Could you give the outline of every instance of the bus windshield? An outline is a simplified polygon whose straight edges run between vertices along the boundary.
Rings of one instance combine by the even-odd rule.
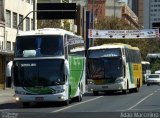
[[[18,36],[16,40],[15,57],[37,57],[54,56],[60,56],[64,54],[63,41],[63,36],[57,35],[38,35],[36,36]]]
[[[64,79],[64,60],[60,59],[55,59],[49,60],[51,59],[48,59],[44,60],[28,60],[14,61],[13,67],[14,79],[15,77],[14,82],[15,86],[29,87],[40,86],[49,86],[60,85],[64,84],[65,80]]]
[[[95,79],[116,79],[117,77],[121,77],[123,74],[122,63],[122,59],[119,57],[113,57],[109,58],[92,58],[92,59],[90,58],[88,62],[90,63],[88,63],[90,78]]]
[[[114,57],[121,56],[121,49],[119,48],[115,48],[113,49],[105,49],[93,50],[89,50],[89,58],[94,58],[107,57]]]
[[[118,58],[105,58],[103,59],[105,68],[105,78],[115,78],[116,79],[118,77],[122,77],[123,76],[122,72],[123,73],[122,69],[123,71],[122,66],[122,60],[119,56]]]

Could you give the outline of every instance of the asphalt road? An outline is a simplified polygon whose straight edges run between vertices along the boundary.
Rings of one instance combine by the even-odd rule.
[[[81,102],[77,102],[71,101],[70,105],[66,106],[63,106],[63,104],[55,103],[41,104],[35,105],[37,104],[32,104],[30,108],[22,108],[22,105],[14,102],[2,104],[0,106],[0,112],[1,112],[0,116],[3,118],[26,118],[30,117],[37,118],[45,118],[49,117],[62,118],[70,117],[75,118],[73,117],[80,118],[86,118],[90,117],[95,118],[100,117],[102,118],[107,116],[108,117],[115,118],[119,117],[120,118],[139,117],[152,118],[150,117],[156,118],[160,117],[160,86],[157,85],[149,86],[143,85],[138,93],[130,93],[126,94],[116,93],[109,94],[101,93],[97,96],[93,96],[93,94],[91,93],[86,93],[83,97],[83,101]],[[8,115],[10,117],[5,117]]]

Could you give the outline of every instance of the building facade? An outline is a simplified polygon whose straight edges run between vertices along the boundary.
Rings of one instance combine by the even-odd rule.
[[[139,28],[138,19],[137,15],[132,11],[130,7],[128,7],[128,5],[122,1],[116,0],[107,0],[106,3],[105,7],[106,5],[105,12],[105,16],[112,16],[125,19],[128,23],[129,25],[138,29]]]
[[[6,74],[6,67],[8,62],[12,60],[13,60],[13,55],[14,51],[15,41],[17,33],[17,26],[30,11],[33,11],[33,2],[36,2],[36,0],[0,0],[0,89],[3,89],[7,87],[6,85],[7,81]],[[19,31],[27,31],[31,30],[36,26],[32,26],[34,25],[33,14],[29,14],[31,15],[27,16],[19,27]]]
[[[3,49],[6,50],[13,50],[14,48],[16,35],[17,33],[17,27],[18,25],[23,19],[30,11],[33,11],[33,0],[5,0],[4,6],[5,22],[6,26],[5,24],[5,37],[6,42],[4,42]],[[30,14],[22,23],[19,28],[20,31],[28,31],[33,29],[33,14]]]
[[[144,21],[144,0],[128,0],[128,5],[137,16],[138,18],[138,23],[141,29],[142,28],[144,27],[143,19]]]
[[[148,29],[155,28],[159,28],[160,30],[160,0],[145,0],[144,5],[144,9],[145,13],[144,14],[144,28]]]

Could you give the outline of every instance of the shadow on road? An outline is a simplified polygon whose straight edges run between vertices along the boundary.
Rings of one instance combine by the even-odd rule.
[[[129,91],[131,92],[128,91],[127,93],[123,93],[120,91],[106,91],[104,92],[98,92],[98,94],[94,95],[93,92],[85,93],[84,96],[117,96],[124,95],[133,94],[135,92]]]

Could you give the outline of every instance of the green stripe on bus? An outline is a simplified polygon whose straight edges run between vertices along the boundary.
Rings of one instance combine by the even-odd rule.
[[[70,73],[70,80],[69,78],[71,89],[71,94],[70,92],[72,98],[73,97],[76,95],[77,88],[78,90],[79,83],[81,80],[83,75],[84,67],[84,57],[78,56],[72,55],[74,56],[69,56]]]

